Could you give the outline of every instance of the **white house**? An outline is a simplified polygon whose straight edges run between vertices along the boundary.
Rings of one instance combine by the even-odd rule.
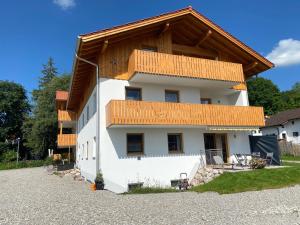
[[[65,124],[76,123],[76,134],[64,134],[62,128],[58,138],[58,147],[74,149],[77,167],[81,168],[81,174],[92,182],[99,171],[104,174],[105,188],[118,193],[127,191],[129,184],[140,183],[148,185],[170,186],[172,180],[178,179],[180,173],[185,172],[191,177],[198,167],[210,162],[210,154],[221,154],[225,162],[231,160],[233,153],[250,153],[249,136],[251,132],[264,125],[264,116],[262,107],[249,107],[245,80],[273,67],[272,63],[190,7],[184,9],[108,29],[80,35],[78,39],[72,78],[69,91],[64,103],[65,111],[59,111],[59,115],[72,113],[75,118],[59,116],[61,127]]]
[[[296,108],[298,109],[293,109],[281,112],[278,113],[266,119],[265,126],[266,127],[261,127],[262,134],[265,135],[275,135],[279,138],[277,139],[282,139],[296,144],[300,144],[300,139],[299,135],[300,131],[300,108]]]

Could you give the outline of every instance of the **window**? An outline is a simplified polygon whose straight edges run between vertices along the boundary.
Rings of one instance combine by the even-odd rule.
[[[97,113],[96,112],[97,102],[96,97],[96,93],[94,93],[93,98],[93,114]]]
[[[96,137],[94,137],[93,140],[93,147],[92,156],[94,160],[96,157]]]
[[[285,139],[286,141],[286,133],[282,133],[282,139]]]
[[[293,137],[298,137],[299,135],[299,133],[297,132],[293,132]]]
[[[141,50],[145,51],[154,52],[158,52],[158,51],[157,47],[150,46],[144,45],[143,45]]]
[[[143,154],[144,150],[143,151],[144,145],[144,139],[143,134],[127,134],[127,153],[130,154]]]
[[[168,148],[169,152],[183,152],[182,143],[182,134],[168,134]]]
[[[179,102],[179,91],[165,90],[165,101],[168,102]]]
[[[201,104],[211,104],[211,99],[209,98],[201,98]]]
[[[87,107],[87,113],[86,118],[87,116],[87,123],[89,121],[90,117],[89,118],[90,114],[89,105]]]
[[[85,156],[86,160],[88,160],[89,148],[89,142],[87,141],[86,145],[86,149]]]
[[[134,100],[138,101],[142,100],[141,91],[141,89],[139,88],[126,87],[126,100]]]
[[[82,155],[82,161],[85,153],[84,144],[82,144],[82,152],[81,157]]]
[[[82,117],[82,129],[85,125],[85,118],[84,120],[85,116],[83,112]]]
[[[78,159],[80,159],[81,153],[80,144],[78,142]]]

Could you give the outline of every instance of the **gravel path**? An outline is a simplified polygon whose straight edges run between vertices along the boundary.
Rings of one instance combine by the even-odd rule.
[[[164,225],[187,224],[216,224],[221,225],[246,224],[269,225],[284,224],[292,225],[300,224],[300,186],[282,189],[226,195],[219,195],[215,193],[206,193],[202,194],[192,193],[149,194],[145,195],[118,195],[105,191],[91,192],[87,183],[74,181],[69,177],[61,178],[55,175],[47,175],[43,168],[35,168],[31,169],[24,169],[4,171],[0,171],[0,224],[8,224],[19,225],[35,224],[39,225],[58,224],[74,225],[79,224],[110,224],[125,225],[144,224]]]

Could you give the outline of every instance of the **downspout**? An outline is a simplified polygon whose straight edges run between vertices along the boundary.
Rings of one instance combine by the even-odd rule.
[[[99,133],[100,135],[99,129],[100,125],[100,121],[99,98],[99,79],[100,73],[99,66],[96,64],[92,62],[78,56],[76,51],[75,55],[77,59],[93,66],[96,68],[96,160],[96,176],[99,171],[99,167],[100,149],[100,140]]]

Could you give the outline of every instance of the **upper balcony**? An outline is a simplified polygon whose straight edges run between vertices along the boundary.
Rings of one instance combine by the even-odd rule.
[[[264,115],[262,107],[237,106],[221,105],[195,104],[183,103],[155,102],[137,101],[119,100],[111,100],[106,107],[106,111],[107,127],[120,126],[144,126],[148,125],[159,126],[188,126],[223,127],[257,127],[264,126]]]
[[[76,145],[76,134],[58,134],[57,137],[57,147],[60,148],[64,148],[74,146]]]
[[[75,121],[76,119],[75,113],[70,112],[65,110],[58,110],[58,121]]]
[[[217,83],[218,83],[226,87],[231,87],[239,83],[243,83],[245,80],[242,65],[240,64],[220,61],[169,54],[138,50],[134,50],[129,58],[128,69],[128,76],[130,81],[156,83],[163,83],[165,82],[169,84],[191,86],[216,87]]]

